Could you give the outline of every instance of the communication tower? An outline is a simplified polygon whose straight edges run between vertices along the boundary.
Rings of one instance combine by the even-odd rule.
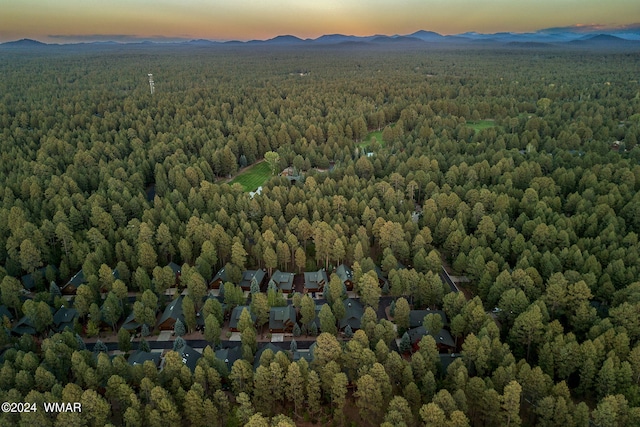
[[[154,93],[154,83],[153,76],[150,72],[148,75],[149,79],[150,91],[153,96]]]

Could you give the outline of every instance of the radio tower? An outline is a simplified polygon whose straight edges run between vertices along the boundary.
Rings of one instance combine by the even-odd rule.
[[[148,74],[149,79],[150,91],[153,96],[154,93],[154,85],[153,76],[152,74]]]

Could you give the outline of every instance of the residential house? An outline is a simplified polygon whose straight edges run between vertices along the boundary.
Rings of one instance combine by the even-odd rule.
[[[254,372],[261,364],[261,358],[263,354],[266,350],[270,350],[272,351],[274,356],[279,352],[284,351],[283,349],[279,347],[272,343],[267,343],[266,345],[258,349],[254,357]]]
[[[409,328],[415,328],[423,325],[423,321],[426,316],[430,314],[435,314],[440,315],[443,325],[448,325],[448,321],[445,313],[441,310],[432,310],[426,309],[428,310],[411,310],[409,313]]]
[[[238,331],[238,325],[243,309],[246,309],[249,313],[254,323],[256,322],[257,316],[253,315],[250,310],[250,306],[236,306],[232,311],[229,322],[229,331]]]
[[[178,350],[178,352],[182,359],[182,361],[193,373],[198,361],[202,356],[202,354],[191,347],[185,344],[183,347]]]
[[[37,333],[32,321],[27,316],[23,316],[11,329],[11,333],[20,336],[27,334],[28,335],[35,335]]]
[[[266,276],[266,272],[263,270],[247,270],[243,272],[241,282],[240,280],[239,286],[245,291],[249,291],[251,288],[251,284],[255,282],[258,286],[258,288],[262,289],[263,282]]]
[[[61,289],[62,294],[67,295],[75,295],[77,288],[81,285],[87,283],[87,281],[85,277],[82,269],[81,268]]]
[[[304,272],[304,288],[305,292],[322,292],[325,286],[328,282],[327,274],[324,268],[315,272]]]
[[[388,280],[385,276],[383,272],[380,267],[376,265],[375,267],[375,271],[377,275],[380,287],[384,287],[385,285],[389,285],[389,281]]]
[[[126,330],[130,331],[134,331],[141,327],[142,325],[135,320],[135,316],[133,310],[127,317],[121,327]]]
[[[225,268],[223,267],[224,268],[220,269],[209,284],[209,287],[213,289],[217,289],[221,287],[224,283],[229,281]]]
[[[270,309],[269,326],[270,332],[282,333],[287,332],[291,332],[296,322],[296,311],[292,304],[282,307],[273,307]]]
[[[375,271],[378,277],[379,283],[381,287],[385,287],[385,284],[389,285],[389,281],[386,275],[385,274],[379,266],[375,266]],[[402,264],[402,263],[398,262],[395,268],[395,270],[402,270],[407,268]]]
[[[273,282],[276,288],[280,290],[284,293],[291,293],[293,290],[294,273],[282,272],[280,270],[276,270],[271,277],[270,282]]]
[[[316,346],[315,342],[309,347],[308,351],[307,349],[300,349],[293,352],[293,361],[296,362],[302,359],[304,359],[309,363],[313,362],[314,358],[314,350]]]
[[[219,301],[222,307],[223,313],[226,309],[226,304],[224,304],[224,298],[222,297],[209,294],[208,296],[204,298],[202,306],[200,310],[196,314],[196,325],[197,323],[196,330],[204,330],[205,320],[204,311],[204,305],[208,299],[215,299]]]
[[[133,366],[140,365],[144,364],[144,362],[149,361],[153,362],[156,367],[159,366],[161,358],[161,353],[157,352],[148,352],[141,350],[137,350],[129,356],[128,360],[127,360],[129,364]]]
[[[157,325],[160,330],[172,330],[177,320],[180,319],[183,324],[185,324],[185,321],[182,310],[182,301],[183,297],[179,295],[179,297],[170,302],[170,303],[165,309]]]
[[[52,265],[47,266],[36,270],[33,273],[24,275],[21,278],[24,289],[30,292],[35,291],[36,284],[46,282],[46,273],[48,269],[56,275],[58,271],[56,267]]]
[[[343,302],[345,309],[345,316],[339,320],[340,329],[342,330],[349,325],[353,331],[360,329],[361,325],[361,320],[365,310],[363,306],[360,301],[352,298],[346,298]]]
[[[410,329],[407,331],[411,341],[414,350],[418,350],[420,340],[425,336],[429,334],[432,335],[440,352],[448,353],[455,350],[456,346],[455,342],[449,331],[445,329],[441,329],[437,334],[431,334],[423,325],[415,328]]]
[[[166,266],[170,267],[173,272],[175,276],[175,282],[176,286],[178,284],[181,273],[181,266],[173,262],[171,262]]]
[[[219,349],[215,353],[216,358],[224,362],[227,368],[228,372],[230,372],[233,365],[237,360],[242,359],[242,346],[235,346],[237,347]]]
[[[448,354],[446,353],[442,354],[443,353],[439,354],[440,364],[441,373],[446,376],[448,367],[459,357],[461,356],[460,354],[452,353]]]
[[[353,271],[349,267],[344,264],[340,264],[336,269],[335,273],[341,280],[343,284],[347,291],[353,290],[354,283],[353,282]]]
[[[5,317],[10,321],[14,320],[14,316],[10,311],[5,305],[0,305],[0,320],[1,322],[4,318]]]
[[[74,320],[79,317],[77,310],[73,308],[67,308],[63,306],[53,315],[53,322],[54,326],[53,329],[57,332],[63,332],[67,328],[71,331],[73,331],[74,324]]]

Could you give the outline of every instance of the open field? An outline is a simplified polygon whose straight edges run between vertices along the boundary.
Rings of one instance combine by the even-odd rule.
[[[246,169],[229,182],[230,185],[237,183],[241,184],[244,188],[245,191],[254,191],[266,181],[271,175],[271,171],[269,165],[264,160]]]
[[[367,147],[372,141],[374,137],[378,143],[382,146],[384,146],[385,142],[382,137],[382,132],[380,129],[379,131],[375,131],[368,133],[364,139],[357,145],[360,147]]]
[[[494,121],[495,120],[481,120],[477,121],[467,121],[466,125],[472,128],[477,132],[481,131],[481,130],[493,127],[497,126],[496,125]]]

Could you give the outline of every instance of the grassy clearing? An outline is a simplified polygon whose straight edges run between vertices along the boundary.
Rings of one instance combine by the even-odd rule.
[[[271,175],[269,164],[263,161],[246,169],[229,182],[230,185],[237,183],[241,184],[246,192],[254,191],[264,183]]]
[[[475,130],[475,132],[478,132],[484,129],[490,128],[496,126],[494,120],[480,120],[478,121],[467,121],[466,124],[468,126]]]
[[[379,131],[375,131],[368,133],[364,139],[357,145],[360,147],[365,147],[369,145],[374,137],[378,143],[382,146],[384,147],[385,146],[385,142],[382,137],[382,132],[381,130]]]

